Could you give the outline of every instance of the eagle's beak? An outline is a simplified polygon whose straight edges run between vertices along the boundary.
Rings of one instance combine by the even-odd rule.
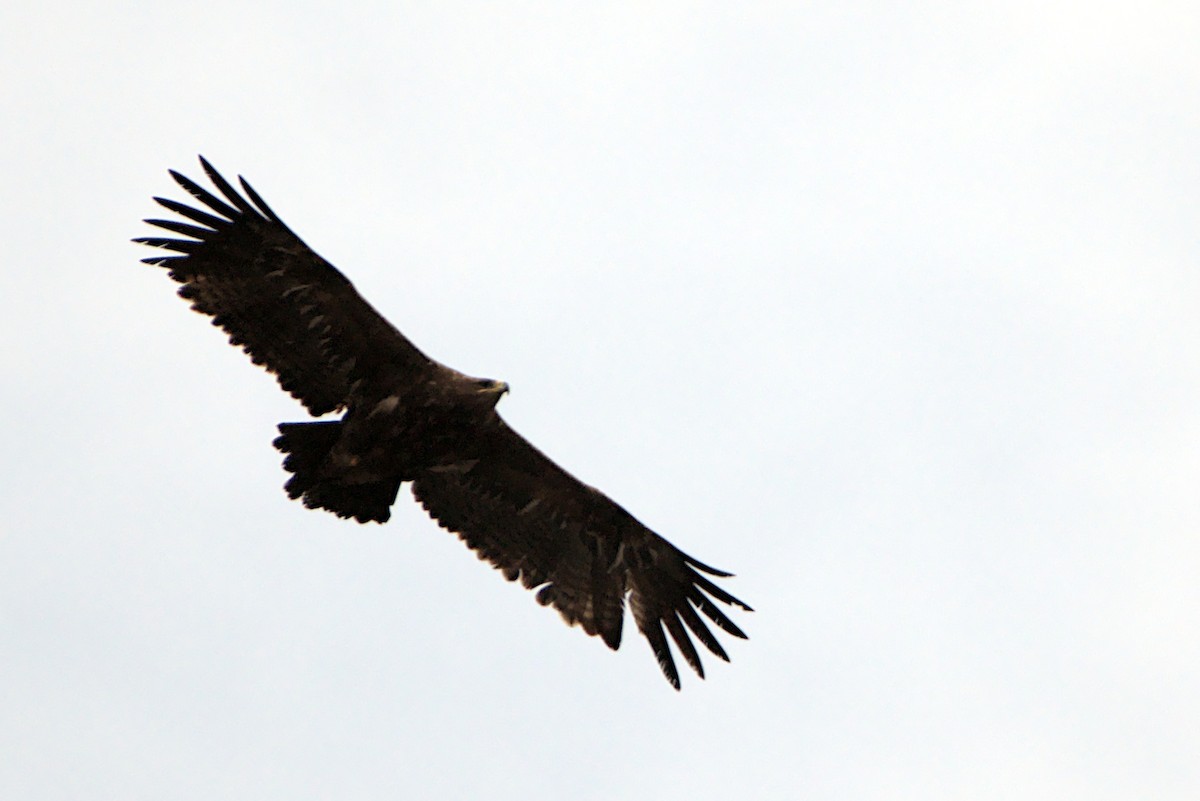
[[[493,380],[487,385],[480,390],[480,391],[501,396],[509,392],[509,386],[506,382]]]

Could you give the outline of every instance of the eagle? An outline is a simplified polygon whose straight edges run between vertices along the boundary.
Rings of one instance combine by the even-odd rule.
[[[222,198],[173,169],[169,175],[205,209],[157,196],[153,200],[184,219],[148,219],[144,222],[183,238],[147,236],[132,241],[170,252],[141,260],[167,269],[193,310],[206,315],[316,418],[343,411],[342,418],[280,423],[274,446],[283,453],[288,497],[361,523],[387,521],[401,485],[409,482],[414,498],[440,526],[456,534],[477,556],[536,594],[536,600],[616,651],[620,644],[626,603],[668,681],[678,690],[681,682],[667,634],[689,666],[703,679],[704,670],[692,636],[723,661],[729,657],[704,620],[736,638],[747,637],[717,604],[753,610],[709,579],[732,576],[684,553],[597,489],[575,478],[506,424],[495,408],[508,389],[506,382],[465,375],[426,356],[359,295],[348,279],[295,235],[240,175],[241,193],[200,156],[201,167]]]

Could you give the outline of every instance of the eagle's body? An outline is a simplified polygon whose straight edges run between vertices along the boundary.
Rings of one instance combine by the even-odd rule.
[[[555,606],[566,621],[618,648],[627,596],[638,628],[647,638],[667,678],[678,688],[679,679],[663,628],[700,676],[703,670],[688,630],[719,658],[728,658],[696,611],[736,637],[746,637],[709,598],[750,609],[702,575],[729,576],[683,554],[602,493],[572,477],[506,425],[494,408],[508,386],[502,382],[466,376],[425,356],[360,297],[347,279],[291,232],[243,179],[245,198],[202,159],[204,169],[225,201],[174,171],[173,178],[211,212],[156,197],[156,201],[193,222],[146,220],[189,239],[146,237],[134,240],[181,254],[143,260],[167,267],[194,309],[207,314],[315,416],[342,409],[343,419],[280,424],[275,446],[286,454],[287,493],[307,505],[363,522],[387,520],[401,484],[411,481],[413,495],[433,517],[506,575],[537,591],[538,602]]]

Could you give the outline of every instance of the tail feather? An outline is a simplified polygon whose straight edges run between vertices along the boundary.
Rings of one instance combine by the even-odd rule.
[[[280,435],[273,443],[276,448],[287,455],[282,466],[293,475],[284,486],[290,498],[299,499],[309,508],[323,508],[343,518],[353,518],[362,523],[373,521],[382,523],[390,518],[390,508],[395,499],[401,482],[399,478],[361,483],[344,483],[322,471],[329,453],[340,439],[342,421],[318,421],[279,424]]]

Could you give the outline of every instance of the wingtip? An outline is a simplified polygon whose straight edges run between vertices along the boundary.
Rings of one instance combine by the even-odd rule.
[[[219,189],[222,182],[222,178],[218,172],[208,160],[202,155],[198,154],[198,159],[205,174]]]
[[[262,198],[259,194],[243,176],[239,174],[237,179],[252,203],[258,207],[261,213],[271,220],[282,225],[282,221]]]
[[[723,578],[733,578],[735,574],[714,568],[686,554],[683,554],[684,561],[691,566],[703,572],[716,577]]]
[[[678,672],[673,663],[660,660],[659,663],[662,671],[669,684],[677,691],[681,691],[681,680]]]

